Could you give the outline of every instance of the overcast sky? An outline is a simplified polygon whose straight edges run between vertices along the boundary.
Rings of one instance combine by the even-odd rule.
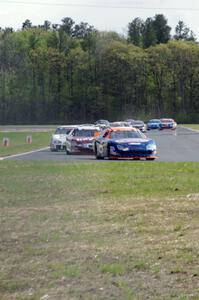
[[[168,20],[168,24],[174,29],[179,20],[183,20],[190,29],[193,30],[199,40],[199,5],[196,0],[191,0],[187,1],[183,0],[108,0],[28,0],[0,0],[0,28],[11,27],[15,29],[20,29],[22,24],[26,19],[30,19],[34,25],[43,24],[44,20],[48,20],[54,23],[60,23],[62,18],[66,17],[70,17],[77,23],[82,21],[87,22],[99,30],[116,31],[120,33],[127,33],[127,24],[136,17],[139,17],[145,20],[148,17],[152,17],[156,14],[163,13]]]

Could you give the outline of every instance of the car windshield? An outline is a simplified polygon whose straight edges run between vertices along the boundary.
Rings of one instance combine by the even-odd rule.
[[[111,125],[109,126],[114,127],[129,127],[129,124],[126,122],[113,122],[109,124]]]
[[[110,137],[112,139],[119,139],[134,138],[145,138],[145,134],[144,136],[141,132],[137,131],[133,131],[127,130],[129,131],[125,131],[117,130],[119,131],[115,131],[111,132]]]
[[[149,123],[160,123],[160,120],[150,120]]]
[[[78,129],[74,130],[74,131],[72,135],[78,137],[94,137],[94,135],[96,132],[96,130],[92,129],[94,130],[88,129]]]
[[[55,134],[62,134],[66,135],[70,133],[69,132],[73,129],[71,128],[57,128],[55,132]]]
[[[171,119],[162,119],[161,121],[162,123],[173,122],[173,120]]]
[[[94,123],[96,124],[100,124],[109,125],[109,121],[105,120],[99,120]]]
[[[143,125],[145,124],[141,121],[135,121],[134,120],[133,125]]]

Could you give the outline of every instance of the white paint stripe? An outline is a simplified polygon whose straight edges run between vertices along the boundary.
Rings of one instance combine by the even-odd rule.
[[[179,128],[187,129],[188,130],[199,133],[199,130],[190,128],[188,127],[183,126],[179,126]]]
[[[4,157],[0,157],[0,161],[2,161],[10,158],[19,157],[25,155],[26,155],[38,152],[49,149],[49,147],[44,147],[46,148],[42,148],[35,150],[27,152],[16,154]]]

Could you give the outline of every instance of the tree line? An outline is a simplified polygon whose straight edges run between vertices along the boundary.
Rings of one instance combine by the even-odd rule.
[[[128,24],[128,37],[122,36],[115,32],[100,32],[84,21],[77,25],[71,18],[64,18],[60,24],[51,24],[48,20],[42,25],[33,26],[30,20],[25,21],[20,30],[15,31],[11,28],[0,29],[0,124],[74,123],[91,122],[100,118],[115,120],[127,118],[138,118],[147,119],[153,117],[172,116],[179,122],[198,122],[199,112],[199,47],[193,32],[180,20],[176,26],[174,36],[171,36],[171,30],[164,15],[156,15],[155,17],[144,20],[137,18]]]

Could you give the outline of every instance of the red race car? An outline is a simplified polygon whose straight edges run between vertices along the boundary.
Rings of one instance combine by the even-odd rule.
[[[72,130],[66,139],[66,154],[89,154],[87,153],[93,154],[93,143],[95,138],[98,134],[99,131],[100,133],[100,128],[93,125],[94,126],[86,126],[88,125],[81,126],[80,124],[80,126]]]

